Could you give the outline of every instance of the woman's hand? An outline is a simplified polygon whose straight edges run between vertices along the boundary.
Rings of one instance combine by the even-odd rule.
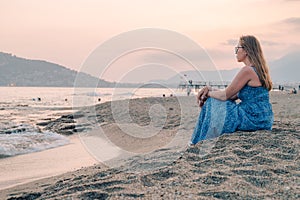
[[[201,89],[198,93],[197,98],[197,104],[201,107],[203,106],[208,97],[208,92],[210,91],[210,87],[209,86],[205,86],[205,87]]]

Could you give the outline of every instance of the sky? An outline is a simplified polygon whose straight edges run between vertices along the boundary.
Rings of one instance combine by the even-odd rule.
[[[261,42],[267,61],[273,61],[291,52],[299,50],[300,44],[300,0],[246,0],[242,1],[230,0],[109,0],[0,0],[0,52],[11,53],[17,56],[32,59],[44,60],[62,65],[71,69],[82,71],[91,54],[100,46],[121,34],[143,28],[152,28],[172,31],[185,36],[196,43],[207,52],[217,69],[232,69],[242,65],[236,61],[233,50],[237,43],[240,35],[255,35]],[[126,70],[128,71],[149,65],[146,61],[137,64],[123,57],[124,61],[135,67],[123,69],[122,74],[116,75],[122,67],[122,59],[100,76],[106,80],[115,81],[125,76]],[[172,64],[162,62],[153,67],[151,73],[161,68],[162,72]],[[142,56],[138,53],[133,56],[137,59]],[[175,71],[187,69],[178,67]],[[154,53],[146,51],[147,56]],[[156,73],[158,78],[163,73]],[[141,80],[145,77],[140,75]],[[129,43],[135,41],[130,39]],[[176,45],[176,40],[172,42]]]

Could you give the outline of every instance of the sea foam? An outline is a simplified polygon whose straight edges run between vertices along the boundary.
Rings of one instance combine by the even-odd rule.
[[[24,154],[41,151],[43,150],[52,148],[65,145],[69,143],[69,139],[67,137],[51,132],[42,132],[44,133],[36,132],[23,132],[23,133],[1,134],[0,135],[0,158],[3,158],[16,155]]]

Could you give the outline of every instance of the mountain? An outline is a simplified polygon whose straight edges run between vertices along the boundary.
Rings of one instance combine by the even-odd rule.
[[[273,81],[276,82],[300,82],[300,51],[296,51],[288,54],[284,56],[279,59],[269,63],[270,67],[271,75]]]
[[[234,76],[238,71],[238,69],[231,69],[233,70],[229,70],[209,71],[185,71],[170,78],[166,81],[166,83],[171,84],[179,83],[179,82],[191,80],[196,81],[224,81],[226,82],[231,81]]]
[[[296,51],[298,52],[293,52],[286,55],[278,59],[268,63],[270,68],[270,72],[273,83],[300,83],[300,51]],[[199,71],[201,72],[193,71],[185,71],[178,74],[172,77],[167,80],[157,80],[154,82],[159,82],[170,85],[173,85],[177,83],[190,80],[197,81],[219,81],[230,82],[234,77],[239,70],[239,67],[231,70],[207,71]]]
[[[109,82],[92,76],[85,73],[74,71],[60,65],[44,61],[26,59],[14,56],[15,55],[0,52],[0,86],[29,86],[52,87],[73,87],[75,83],[79,87],[112,87],[116,86],[116,83]],[[201,71],[201,73],[196,71],[184,71],[165,80],[153,80],[154,85],[152,84],[145,85],[145,87],[159,87],[160,83],[163,86],[177,87],[180,82],[191,80],[196,81],[223,81],[227,82],[232,80],[240,68],[230,70],[208,71]],[[300,83],[300,51],[290,53],[275,61],[269,62],[271,76],[274,83]],[[119,83],[117,87],[136,87],[138,84],[128,83]]]
[[[115,85],[115,83],[108,82],[89,75],[85,73],[75,71],[56,64],[44,61],[36,60],[31,60],[18,57],[11,54],[3,53],[0,52],[0,86],[27,86],[50,87],[73,87],[76,80],[76,86],[83,87],[92,87],[96,85],[99,87],[111,87]]]

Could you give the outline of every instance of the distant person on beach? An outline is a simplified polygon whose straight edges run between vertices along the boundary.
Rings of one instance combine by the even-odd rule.
[[[187,96],[189,96],[191,92],[191,90],[190,86],[187,86]]]
[[[273,115],[272,107],[269,100],[269,92],[272,88],[272,84],[268,66],[267,65],[259,41],[253,36],[241,36],[238,45],[235,49],[236,58],[238,62],[242,62],[246,65],[241,68],[229,86],[222,90],[213,90],[210,86],[206,86],[200,90],[197,96],[197,101],[200,107],[202,108],[191,139],[190,144],[193,145],[202,140],[214,138],[226,133],[232,133],[236,131],[246,131],[267,130],[271,130],[274,118]],[[236,99],[240,99],[240,103],[235,102]]]

